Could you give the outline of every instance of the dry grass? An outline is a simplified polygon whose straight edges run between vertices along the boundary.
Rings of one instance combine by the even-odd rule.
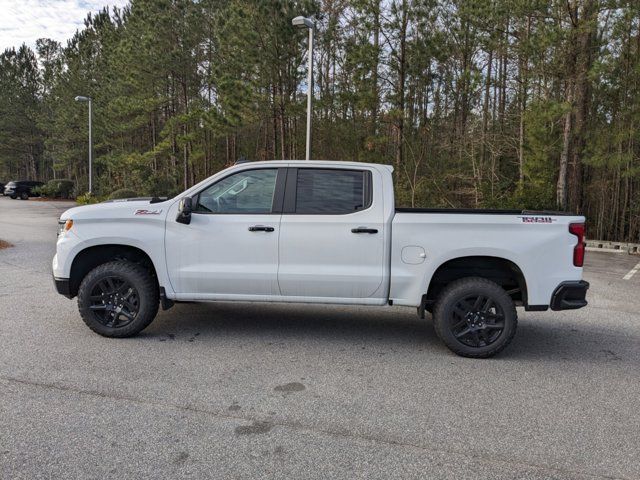
[[[0,239],[0,250],[7,248],[14,246],[13,245],[7,242]]]

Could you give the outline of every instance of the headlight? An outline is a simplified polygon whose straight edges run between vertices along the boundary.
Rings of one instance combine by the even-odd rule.
[[[58,230],[57,235],[58,237],[63,234],[67,231],[71,229],[73,225],[73,220],[69,219],[67,220],[59,220],[58,225]]]

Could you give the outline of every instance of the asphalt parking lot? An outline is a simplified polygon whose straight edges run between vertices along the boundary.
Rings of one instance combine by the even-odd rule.
[[[506,351],[491,360],[472,360],[453,356],[438,340],[429,321],[420,320],[412,309],[250,304],[183,304],[163,313],[138,337],[124,340],[106,339],[92,333],[81,321],[74,302],[55,294],[49,266],[54,252],[57,217],[69,204],[12,200],[0,196],[0,237],[15,246],[0,251],[0,479],[68,478],[381,478],[495,479],[640,478],[640,272],[627,280],[622,279],[640,260],[639,256],[588,252],[585,277],[591,284],[588,308],[571,312],[521,312],[518,335]]]

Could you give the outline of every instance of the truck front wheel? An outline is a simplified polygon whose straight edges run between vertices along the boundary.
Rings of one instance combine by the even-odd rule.
[[[461,356],[476,358],[485,358],[493,356],[505,348],[514,337],[517,326],[517,316],[514,302],[502,287],[488,279],[477,277],[469,277],[452,282],[439,295],[434,308],[434,325],[436,333],[449,349]]]
[[[159,295],[158,288],[154,279],[148,270],[141,266],[132,262],[119,260],[100,265],[89,272],[82,281],[78,293],[78,307],[83,320],[94,332],[107,337],[129,337],[137,334],[149,325],[157,314],[159,303]]]

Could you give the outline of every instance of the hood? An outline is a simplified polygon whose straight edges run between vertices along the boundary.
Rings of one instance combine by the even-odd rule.
[[[107,219],[129,219],[144,217],[165,218],[168,208],[175,200],[171,199],[163,201],[159,201],[149,198],[140,198],[138,199],[132,199],[116,200],[95,204],[81,206],[72,208],[66,211],[61,215],[60,220]]]

